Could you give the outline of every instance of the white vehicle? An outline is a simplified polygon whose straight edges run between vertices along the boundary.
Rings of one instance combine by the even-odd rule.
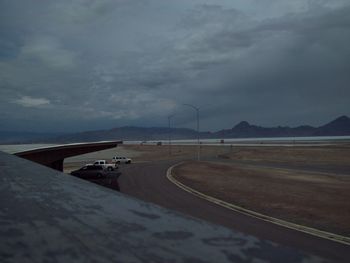
[[[107,169],[107,170],[112,171],[113,171],[113,170],[118,168],[118,164],[117,163],[111,164],[109,163],[105,160],[97,160],[92,164],[95,165],[101,165]]]
[[[112,163],[119,164],[123,163],[128,164],[130,164],[132,160],[131,159],[126,157],[114,156],[112,159]]]

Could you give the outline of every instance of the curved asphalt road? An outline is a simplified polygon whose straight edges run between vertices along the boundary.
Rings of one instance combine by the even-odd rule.
[[[180,189],[169,181],[166,177],[166,172],[169,167],[180,161],[163,161],[159,162],[137,163],[129,165],[121,165],[120,170],[122,174],[119,179],[121,192],[152,203],[181,212],[185,214],[217,224],[222,225],[237,231],[252,235],[291,247],[297,248],[316,255],[330,259],[335,262],[350,262],[350,246],[313,236],[266,222],[232,211],[194,196]]]

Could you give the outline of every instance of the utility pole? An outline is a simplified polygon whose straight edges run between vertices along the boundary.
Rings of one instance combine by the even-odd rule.
[[[171,118],[175,115],[173,114],[174,115],[169,115],[168,118],[168,126],[169,130],[168,139],[169,155],[170,157],[172,153],[171,152]]]
[[[193,105],[189,104],[184,104],[182,105],[190,107],[196,111],[197,123],[197,160],[200,161],[200,141],[199,124],[199,108]]]

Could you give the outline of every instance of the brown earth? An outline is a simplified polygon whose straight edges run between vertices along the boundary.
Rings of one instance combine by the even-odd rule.
[[[294,147],[235,147],[232,152],[221,155],[221,157],[228,159],[255,162],[281,163],[291,165],[302,165],[306,163],[310,165],[319,166],[338,166],[346,167],[348,172],[350,169],[350,145],[346,144],[342,145],[338,145],[311,147],[302,147],[298,146]]]
[[[200,149],[202,157],[220,157],[223,159],[238,160],[254,162],[268,162],[294,164],[298,164],[311,163],[315,165],[349,165],[349,172],[350,170],[350,144],[337,144],[339,145],[321,146],[306,146],[284,147],[275,146],[271,147],[257,146],[214,146],[202,145]],[[171,154],[169,154],[169,146],[165,145],[160,146],[150,145],[122,145],[121,148],[127,149],[139,153],[134,159],[137,161],[143,161],[164,160],[180,158],[197,158],[197,146],[183,145],[173,145],[171,148]]]
[[[171,154],[168,145],[163,145],[159,146],[153,145],[122,145],[123,148],[138,152],[140,154],[132,159],[138,162],[152,161],[163,160],[190,159],[197,159],[197,153],[198,147],[194,145],[171,145]],[[200,148],[201,155],[202,157],[213,156],[217,156],[222,154],[226,154],[230,152],[229,147],[209,146],[203,146],[203,144]]]
[[[186,185],[209,195],[246,208],[271,216],[304,225],[349,236],[350,232],[350,176],[288,169],[255,167],[250,165],[224,163],[204,162],[195,162],[187,162],[175,168],[174,172],[175,178]],[[273,158],[267,156],[264,158]]]
[[[313,146],[278,147],[248,146],[201,146],[201,153],[202,159],[210,162],[197,162],[191,161],[175,169],[176,178],[182,182],[200,191],[229,202],[275,217],[305,225],[350,236],[350,144],[339,144],[337,145],[311,147]],[[65,165],[65,172],[81,167],[85,163],[95,159],[108,159],[115,155],[121,154],[132,158],[134,162],[147,162],[167,160],[195,160],[197,155],[197,146],[172,146],[170,155],[168,145],[157,146],[153,145],[123,145],[113,149],[103,151],[77,158],[67,159]]]

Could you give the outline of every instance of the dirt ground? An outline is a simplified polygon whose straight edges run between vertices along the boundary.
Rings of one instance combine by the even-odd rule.
[[[193,188],[207,194],[234,204],[278,218],[316,228],[349,236],[350,232],[350,173],[348,176],[325,173],[299,171],[301,170],[265,168],[256,167],[249,165],[207,162],[188,162],[175,169],[174,174],[176,179]]]
[[[218,157],[224,159],[251,161],[259,162],[262,161],[285,163],[289,164],[311,162],[314,164],[326,164],[343,165],[350,164],[350,144],[337,144],[339,145],[323,146],[309,146],[281,147],[276,146],[272,147],[256,146],[219,146],[201,145],[200,150],[201,156],[205,158],[210,157]],[[167,145],[158,146],[152,145],[125,145],[117,147],[119,148],[138,153],[135,160],[140,161],[149,161],[161,159],[188,158],[197,158],[197,146],[185,145],[175,145],[171,146],[171,155],[169,152],[169,146]]]
[[[197,152],[197,146],[171,146],[171,155],[167,145],[158,146],[154,145],[124,145],[111,149],[67,159],[65,163],[65,171],[68,172],[96,159],[104,159],[109,160],[116,155],[131,157],[134,162],[143,162],[167,160],[190,160],[185,164],[175,170],[176,178],[187,185],[220,199],[272,216],[305,225],[350,236],[350,144],[339,144],[330,146],[306,147],[265,147],[252,146],[248,147],[240,146],[231,147],[227,146],[201,146],[201,155],[203,162],[196,162]]]
[[[225,155],[232,159],[254,160],[258,161],[262,160],[267,161],[295,163],[305,162],[306,161],[314,163],[322,163],[326,162],[329,164],[345,164],[350,162],[350,145],[346,145],[342,146],[340,145],[334,146],[312,147],[250,147],[245,147],[238,148],[232,153]]]
[[[322,168],[326,170],[336,170],[345,173],[350,172],[350,144],[339,144],[337,145],[319,147],[265,147],[240,147],[234,148],[232,152],[220,155],[221,157],[226,159],[252,162],[270,164],[270,163],[279,164],[285,164],[289,166],[300,167],[306,166]]]
[[[136,162],[137,161],[141,162],[148,161],[166,160],[175,159],[173,160],[180,159],[197,159],[197,153],[198,147],[194,145],[172,145],[170,150],[169,145],[163,145],[159,146],[153,145],[123,145],[124,148],[134,151],[139,152],[139,155],[134,158]],[[222,154],[228,153],[228,147],[202,146],[201,145],[200,150],[202,156],[216,156]]]
[[[64,167],[66,172],[76,169],[86,164],[98,159],[104,159],[110,162],[113,156],[124,156],[132,158],[132,162],[145,162],[167,160],[197,159],[197,146],[193,146],[183,145],[177,146],[173,145],[170,152],[168,145],[155,146],[157,145],[121,145],[116,148],[109,149],[91,153],[65,159]],[[210,146],[206,147],[202,146],[201,151],[202,156],[217,156],[221,154],[225,154],[229,152],[228,147],[216,147]]]
[[[201,145],[200,150],[202,159],[217,158],[224,160],[246,161],[260,163],[277,163],[281,164],[285,163],[289,165],[309,163],[316,166],[325,165],[343,166],[349,168],[346,170],[350,171],[350,144],[340,144],[331,146],[305,147],[298,146],[294,147],[290,147],[236,146],[211,146]],[[102,159],[111,160],[112,157],[117,155],[131,157],[133,161],[138,162],[177,159],[197,159],[197,146],[185,145],[172,145],[170,150],[168,145],[163,145],[159,146],[153,145],[121,145],[116,148],[100,151],[66,159],[65,162],[67,164],[77,162],[86,163],[98,159]]]

